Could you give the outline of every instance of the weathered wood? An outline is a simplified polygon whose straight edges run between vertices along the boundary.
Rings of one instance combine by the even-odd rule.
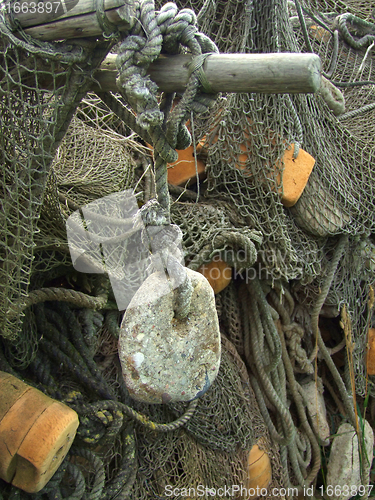
[[[97,19],[93,0],[26,0],[12,1],[8,0],[1,8],[5,16],[10,22],[12,17],[15,22],[23,28],[26,33],[35,38],[48,41],[97,36],[102,35],[102,30]],[[134,21],[135,9],[133,0],[105,0],[104,7],[108,20],[114,24],[120,31],[129,29]]]
[[[276,54],[213,54],[207,57],[203,66],[208,82],[214,92],[257,93],[313,93],[319,90],[321,82],[321,60],[316,54],[278,53]],[[185,89],[189,76],[188,65],[192,58],[188,55],[177,55],[175,56],[162,56],[156,61],[150,65],[149,72],[150,77],[159,87],[161,91],[172,92],[181,92]],[[117,54],[109,54],[94,77],[100,85],[96,86],[92,90],[111,91],[117,91],[116,83],[117,71],[115,62]]]

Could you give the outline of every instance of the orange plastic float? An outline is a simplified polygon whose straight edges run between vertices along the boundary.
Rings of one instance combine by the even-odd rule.
[[[199,180],[204,179],[205,171],[205,165],[203,161],[197,158],[195,163],[194,148],[193,144],[184,150],[177,150],[178,156],[178,160],[175,162],[167,165],[168,182],[173,185],[180,186],[188,185],[195,182],[198,173]]]
[[[315,164],[315,160],[311,155],[301,148],[300,148],[296,159],[293,157],[295,144],[291,144],[290,148],[286,148],[283,158],[276,163],[273,168],[274,172],[280,172],[283,168],[282,179],[280,173],[277,173],[276,178],[277,190],[280,194],[283,205],[287,207],[293,206],[298,200],[302,194],[313,168]],[[235,165],[239,170],[244,171],[248,169],[248,151],[247,144],[249,144],[249,136],[245,131],[244,136],[244,142],[240,144],[240,149],[242,153],[238,154]],[[198,153],[205,150],[205,137],[200,142],[197,148]],[[252,174],[247,172],[246,175],[251,181]],[[213,144],[218,140],[216,135],[212,142]]]
[[[0,477],[6,481],[28,493],[35,493],[41,490],[57,470],[72,445],[79,423],[78,416],[75,411],[63,404],[50,398],[38,390],[29,386],[9,373],[0,372]]]
[[[266,489],[269,485],[272,479],[271,461],[268,455],[264,450],[260,449],[259,445],[255,444],[250,451],[248,458],[247,471],[248,469],[248,476],[247,489],[250,494],[246,500],[252,500],[259,497],[258,491],[259,492],[264,488]],[[252,494],[253,490],[255,494]]]
[[[217,255],[215,255],[212,261],[208,264],[204,264],[197,269],[197,273],[198,272],[204,275],[209,282],[215,294],[219,293],[228,286],[232,278],[232,268],[224,261]]]

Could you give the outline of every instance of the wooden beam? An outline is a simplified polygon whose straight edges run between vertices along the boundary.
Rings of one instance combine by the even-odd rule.
[[[313,93],[319,90],[321,82],[321,61],[317,55],[309,53],[278,53],[274,54],[213,54],[207,57],[203,66],[208,82],[214,92],[255,93],[265,93],[269,94],[280,93]],[[149,77],[157,84],[161,91],[170,92],[181,92],[185,90],[189,75],[188,65],[193,57],[186,55],[177,55],[175,56],[162,56],[149,66]],[[118,91],[116,84],[117,71],[116,66],[116,54],[109,54],[94,77],[99,84],[93,87],[93,91]]]
[[[62,40],[74,38],[91,37],[103,35],[97,18],[93,0],[18,0],[7,0],[0,8],[8,22],[14,20],[17,25],[21,26],[26,33],[35,38],[47,41]],[[135,19],[135,6],[133,0],[104,0],[104,8],[107,18],[121,31],[130,29]]]

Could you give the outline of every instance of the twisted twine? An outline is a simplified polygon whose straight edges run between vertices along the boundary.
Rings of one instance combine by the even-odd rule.
[[[208,53],[218,52],[216,45],[206,36],[198,32],[196,16],[192,10],[186,8],[179,11],[174,3],[168,2],[156,15],[153,0],[142,0],[138,6],[137,17],[139,21],[120,45],[116,62],[119,74],[117,81],[118,88],[135,113],[137,126],[145,130],[153,145],[155,169],[155,186],[158,204],[166,213],[166,220],[163,224],[170,224],[170,199],[168,187],[167,164],[176,161],[178,157],[176,149],[184,149],[191,144],[191,136],[185,124],[192,112],[200,113],[207,111],[216,97],[199,95],[199,89],[202,84],[209,91],[202,67]],[[160,54],[162,46],[165,52],[176,55],[182,46],[188,48],[194,58],[189,69],[190,75],[184,95],[167,118],[159,107],[157,99],[157,87],[147,75],[147,68]],[[192,288],[190,280],[185,272],[185,279],[177,291],[179,297],[175,313],[180,318],[186,317],[189,311]],[[163,101],[164,111],[170,110],[172,99]],[[125,112],[120,110],[125,117]],[[115,105],[112,99],[111,105]]]
[[[166,121],[158,105],[156,96],[157,88],[146,74],[148,66],[160,53],[162,46],[164,51],[171,54],[178,53],[181,45],[189,49],[193,56],[200,57],[204,53],[218,51],[214,43],[206,36],[198,32],[196,16],[192,10],[186,8],[179,11],[174,3],[166,3],[156,15],[154,8],[154,1],[145,0],[139,3],[138,17],[140,22],[136,23],[130,34],[120,45],[117,60],[119,75],[117,82],[120,91],[136,113],[137,124],[146,130],[150,136],[154,147],[156,193],[160,205],[169,210],[169,197],[166,164],[177,160],[176,148],[181,149],[187,148],[191,140],[190,135],[185,125],[191,111],[204,112],[213,104],[213,97],[196,95],[203,80],[202,69],[204,58],[200,60],[194,59],[193,65],[185,93]]]
[[[281,461],[284,465],[287,474],[289,462],[300,489],[313,483],[320,468],[320,449],[318,440],[307,419],[306,408],[301,393],[301,389],[295,378],[295,371],[286,345],[285,335],[297,327],[291,321],[290,316],[294,308],[294,302],[289,292],[282,294],[287,304],[283,304],[277,293],[272,289],[269,295],[273,308],[269,305],[264,292],[258,279],[253,279],[241,293],[241,304],[244,316],[244,329],[245,357],[248,365],[253,373],[250,377],[252,386],[261,412],[271,436],[280,446]],[[288,408],[287,381],[289,393],[295,403],[300,423],[298,431]],[[306,363],[307,355],[299,344],[300,352],[295,344],[295,357]],[[276,416],[276,423],[272,420],[269,409],[273,410]],[[275,324],[274,319],[275,314],[281,318]],[[288,485],[291,481],[287,476]]]

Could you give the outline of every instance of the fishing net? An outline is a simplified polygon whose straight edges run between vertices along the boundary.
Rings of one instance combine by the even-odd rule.
[[[373,162],[372,128],[374,108],[373,47],[373,14],[370,5],[362,2],[272,2],[193,2],[189,4],[199,12],[198,18],[201,25],[224,52],[276,52],[291,51],[314,52],[321,57],[324,77],[336,87],[336,101],[345,101],[345,113],[335,116],[335,103],[322,92],[316,95],[292,95],[234,94],[223,97],[205,121],[196,123],[197,135],[202,142],[207,173],[205,196],[215,203],[218,196],[234,206],[249,228],[262,231],[262,243],[257,259],[258,272],[274,279],[297,280],[298,297],[308,309],[312,306],[318,295],[335,241],[327,238],[343,233],[351,234],[349,248],[342,262],[327,299],[327,304],[335,304],[338,309],[346,302],[352,320],[355,349],[356,388],[359,394],[364,394],[367,386],[363,359],[367,335],[369,313],[367,307],[370,286],[373,282],[373,270],[371,266],[373,221],[372,206],[374,184],[371,166]],[[315,158],[316,162],[305,189],[296,204],[290,208],[283,207],[279,181],[283,166],[281,159],[285,150],[292,144],[298,144]],[[236,19],[236,28],[227,21]]]
[[[2,336],[15,337],[20,326],[19,306],[28,289],[35,245],[34,238],[43,201],[44,191],[51,165],[57,148],[65,133],[75,109],[85,94],[90,83],[90,73],[105,57],[108,45],[97,46],[95,51],[96,42],[84,50],[80,45],[67,47],[60,44],[35,43],[25,38],[16,38],[5,24],[1,23],[1,70],[2,74],[1,87],[1,162],[2,166],[1,197],[1,211],[2,241],[0,275],[1,298],[0,303]]]
[[[194,141],[206,166],[206,179],[190,189],[171,187],[170,220],[182,229],[185,263],[194,270],[217,254],[233,268],[233,282],[215,298],[222,331],[223,357],[217,380],[204,396],[190,405],[145,405],[129,399],[116,352],[120,317],[107,276],[79,273],[72,267],[65,222],[77,210],[104,197],[131,189],[140,206],[162,192],[161,157],[157,150],[152,158],[148,145],[159,141],[153,131],[141,128],[129,106],[135,99],[129,88],[126,100],[109,93],[88,94],[95,69],[112,47],[112,41],[50,44],[16,36],[1,22],[1,195],[2,238],[0,272],[0,369],[14,374],[74,408],[81,418],[75,445],[51,482],[41,491],[39,498],[52,498],[56,491],[64,498],[162,498],[168,484],[177,488],[212,487],[247,483],[246,458],[252,445],[260,441],[272,460],[272,482],[268,489],[313,483],[320,468],[321,444],[303,399],[302,382],[313,379],[314,366],[330,373],[347,418],[355,425],[349,367],[353,365],[356,394],[375,396],[373,379],[367,376],[365,360],[368,328],[375,325],[370,300],[374,276],[373,159],[374,97],[373,54],[374,30],[372,6],[366,2],[266,0],[262,1],[195,0],[177,3],[179,8],[193,8],[200,28],[224,53],[313,52],[321,56],[325,86],[315,95],[220,94],[215,103],[193,92],[188,103],[193,109],[201,98],[203,113],[194,116],[183,107],[189,98],[180,99],[180,124],[170,118],[170,149],[183,149],[188,143],[183,125],[189,118],[194,126]],[[303,194],[291,208],[285,202],[284,172],[286,151],[302,154],[301,148],[316,160]],[[340,315],[344,330],[324,343],[319,330],[319,314]],[[346,364],[341,371],[334,365],[330,354],[346,339]],[[31,498],[1,482],[3,498]],[[149,109],[141,104],[136,111],[158,117],[159,109]],[[171,95],[162,100],[165,109],[171,106]],[[124,255],[114,252],[112,260],[120,262]],[[168,192],[159,197],[168,205]]]
[[[167,485],[174,488],[217,488],[231,485],[246,484],[247,455],[254,442],[259,442],[272,458],[273,484],[278,484],[283,475],[277,448],[271,443],[249,382],[246,368],[232,343],[223,336],[223,356],[218,378],[208,392],[200,399],[193,415],[183,429],[176,426],[165,433],[163,426],[167,422],[173,422],[187,410],[182,404],[150,405],[132,402],[133,412],[127,415],[126,406],[130,401],[122,377],[117,356],[118,314],[114,311],[101,313],[86,309],[71,309],[69,305],[57,301],[37,305],[27,311],[27,321],[22,332],[24,343],[29,345],[38,338],[38,355],[29,357],[22,367],[17,363],[19,345],[2,340],[0,354],[0,369],[23,376],[32,384],[75,409],[80,416],[80,426],[74,446],[53,479],[39,494],[39,498],[47,498],[50,492],[66,494],[90,494],[98,498],[113,498],[117,493],[136,499],[165,494]],[[148,428],[143,425],[146,417],[162,426]],[[130,415],[135,416],[135,409],[140,416],[134,429]],[[10,494],[16,490],[2,484],[2,491]],[[211,498],[209,493],[201,498]],[[21,498],[29,496],[21,492]],[[232,498],[230,494],[222,498]],[[137,460],[134,453],[136,446]]]

